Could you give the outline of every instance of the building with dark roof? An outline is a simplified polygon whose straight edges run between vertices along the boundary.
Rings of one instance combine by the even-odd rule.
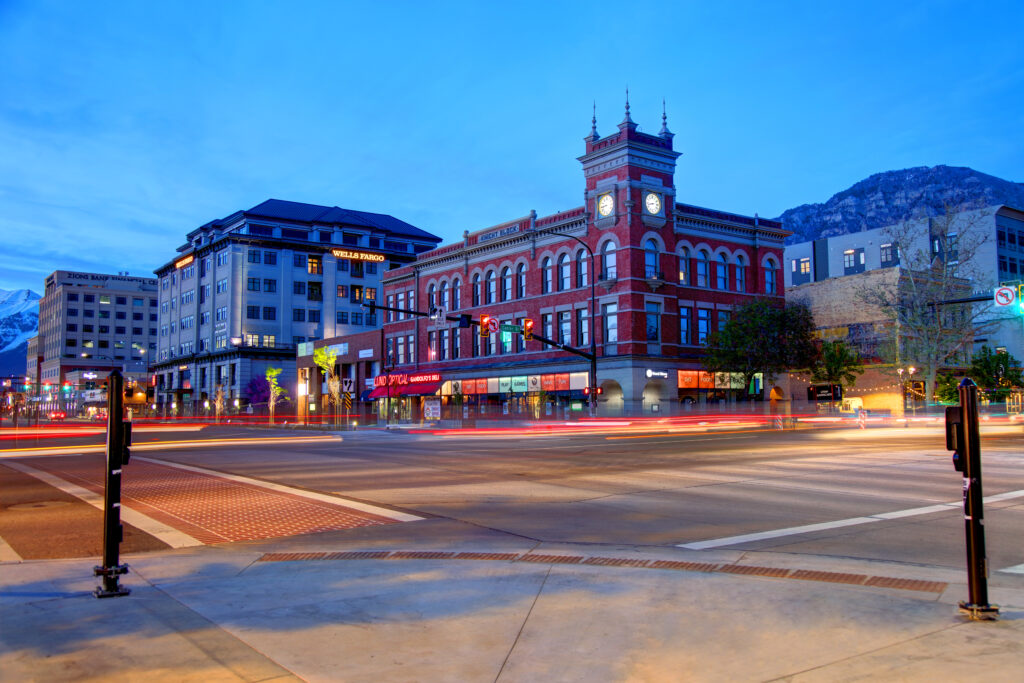
[[[268,367],[282,367],[281,384],[294,396],[295,356],[298,343],[352,334],[380,327],[378,317],[367,314],[360,304],[378,299],[383,270],[411,263],[417,254],[433,249],[441,239],[393,216],[311,204],[270,199],[254,207],[205,224],[188,233],[176,256],[155,271],[159,280],[159,331],[153,365],[158,409],[177,414],[206,411],[220,388],[228,409],[244,407],[248,399],[246,387],[253,378],[262,377]]]

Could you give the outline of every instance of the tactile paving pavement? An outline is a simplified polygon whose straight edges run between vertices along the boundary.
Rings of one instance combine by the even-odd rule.
[[[397,520],[346,507],[341,499],[335,504],[211,475],[180,469],[172,466],[134,460],[123,472],[122,504],[208,544],[263,539],[393,523]],[[102,495],[104,471],[100,462],[80,458],[56,458],[35,460],[32,466]]]

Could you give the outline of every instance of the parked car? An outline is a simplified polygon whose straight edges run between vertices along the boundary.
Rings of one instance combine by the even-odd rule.
[[[107,413],[104,409],[96,412],[93,416],[93,419],[99,421],[107,421]]]
[[[66,417],[65,412],[60,410],[53,410],[49,412],[48,416],[51,421],[63,421]]]

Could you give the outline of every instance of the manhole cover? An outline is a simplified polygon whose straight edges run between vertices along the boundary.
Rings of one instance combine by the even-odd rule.
[[[16,510],[22,510],[39,509],[57,507],[68,505],[69,501],[48,500],[50,501],[39,501],[12,505],[7,509]]]

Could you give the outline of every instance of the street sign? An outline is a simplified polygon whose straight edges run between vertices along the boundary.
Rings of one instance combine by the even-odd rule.
[[[342,378],[342,387],[343,391],[347,393],[351,393],[354,388],[354,379],[350,378]]]
[[[487,325],[488,329],[491,333],[496,333],[499,331],[500,323],[497,319],[493,317],[489,317],[487,321]]]
[[[1010,306],[1015,302],[1017,293],[1013,287],[1009,286],[1001,286],[994,289],[994,302],[996,307],[1005,307]]]
[[[500,331],[504,332],[521,333],[522,329],[520,325],[512,324],[500,324]]]

